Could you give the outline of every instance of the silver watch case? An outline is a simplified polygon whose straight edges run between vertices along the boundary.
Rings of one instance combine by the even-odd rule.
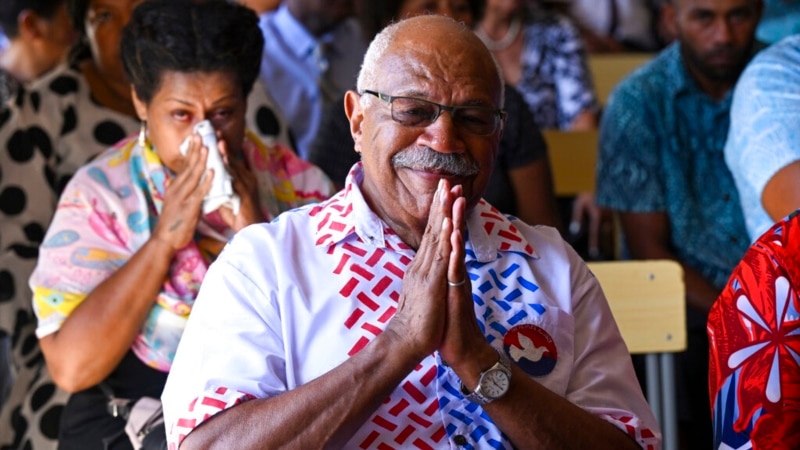
[[[474,391],[470,393],[466,388],[462,382],[460,387],[462,395],[470,402],[480,405],[485,405],[505,395],[510,387],[511,373],[511,367],[510,360],[502,350],[497,350],[500,358],[498,362],[488,369],[480,374],[478,385]]]

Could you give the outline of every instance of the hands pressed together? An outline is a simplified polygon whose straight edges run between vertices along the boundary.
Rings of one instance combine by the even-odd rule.
[[[432,201],[428,222],[419,248],[405,275],[398,309],[387,330],[396,333],[407,346],[408,351],[413,352],[421,359],[435,351],[439,352],[444,361],[460,375],[464,373],[474,373],[476,380],[482,366],[491,365],[498,358],[480,330],[475,314],[470,281],[465,264],[465,248],[464,239],[466,202],[460,185],[454,186],[442,178]],[[489,355],[485,362],[478,361],[477,355]]]

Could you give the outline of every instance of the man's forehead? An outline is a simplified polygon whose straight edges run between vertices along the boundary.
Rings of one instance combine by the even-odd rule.
[[[497,72],[493,65],[488,67],[485,61],[480,61],[480,55],[475,52],[471,54],[454,54],[446,49],[411,45],[392,49],[386,52],[378,65],[378,78],[381,88],[391,90],[391,95],[426,96],[434,94],[444,95],[453,94],[473,100],[477,103],[495,102],[495,98],[499,96],[499,81]]]
[[[746,7],[752,7],[756,5],[759,0],[672,0],[673,4],[679,9],[688,10],[699,10],[724,11]]]

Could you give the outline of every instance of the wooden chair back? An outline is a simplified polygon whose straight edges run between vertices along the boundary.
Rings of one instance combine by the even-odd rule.
[[[674,360],[674,353],[686,350],[685,287],[682,268],[676,261],[660,260],[645,261],[609,261],[588,263],[589,268],[596,276],[606,296],[623,338],[631,354],[644,354],[646,369],[647,400],[662,430],[664,450],[678,450],[677,411]]]
[[[609,302],[612,312],[630,352],[634,354],[677,352],[685,350],[686,346],[685,291],[682,268],[676,261],[664,260],[626,260],[622,261],[605,261],[588,263],[589,268],[597,278]]]
[[[555,192],[557,196],[572,196],[584,192],[595,192],[595,170],[598,153],[598,131],[564,131],[548,130],[542,132],[548,148],[548,152],[550,160]]]
[[[601,105],[605,105],[611,92],[620,81],[636,69],[653,58],[656,55],[652,53],[630,53],[588,54],[588,66],[594,82],[596,94]]]

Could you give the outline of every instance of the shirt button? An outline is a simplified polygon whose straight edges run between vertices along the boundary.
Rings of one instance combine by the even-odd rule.
[[[468,444],[468,441],[466,437],[462,435],[456,435],[453,437],[453,441],[456,445],[460,446],[464,446]]]

